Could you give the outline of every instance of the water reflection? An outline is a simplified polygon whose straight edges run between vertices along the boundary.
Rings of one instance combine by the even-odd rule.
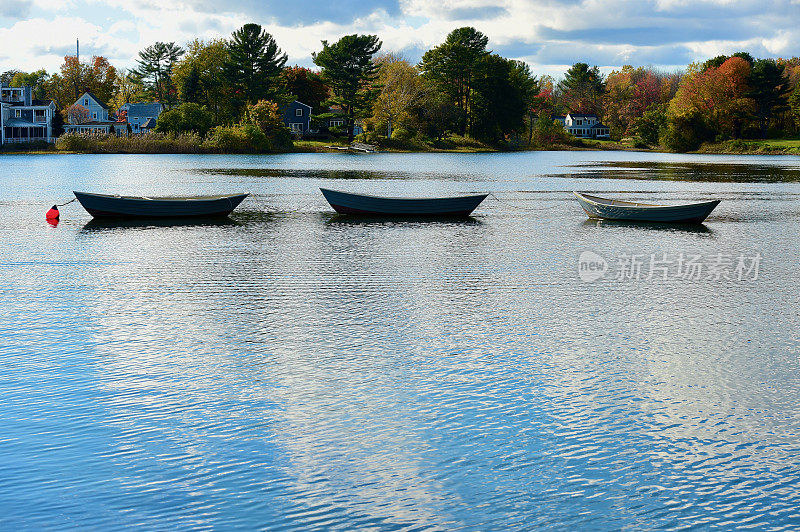
[[[334,180],[338,179],[345,180],[405,179],[421,178],[419,172],[412,172],[397,170],[360,170],[338,169],[303,169],[281,168],[211,168],[209,169],[196,169],[198,173],[217,175],[258,177],[284,177]]]
[[[192,217],[190,218],[149,218],[137,219],[115,218],[93,218],[83,226],[81,232],[134,229],[150,229],[174,227],[215,227],[236,226],[240,223],[228,217]]]
[[[575,152],[441,156],[388,154],[365,158],[302,154],[256,157],[92,157],[55,155],[4,160],[9,202],[0,202],[0,427],[0,494],[5,528],[162,528],[491,530],[554,529],[719,528],[795,529],[800,518],[800,419],[800,318],[796,252],[800,223],[797,184],[657,182],[579,179],[602,164],[597,158],[628,158],[628,167],[643,168],[647,158],[671,159],[673,166],[699,159],[695,156]],[[443,195],[487,188],[501,195],[476,218],[440,221],[351,218],[334,214],[302,170],[293,178],[197,174],[194,167],[212,166],[324,166],[356,172],[369,193],[392,194],[404,186],[410,195]],[[236,183],[254,191],[246,210],[209,224],[91,222],[76,210],[55,231],[43,223],[41,199],[54,189],[148,187],[166,196],[191,189],[216,194]],[[674,257],[682,251],[708,256],[761,253],[764,265],[758,280],[644,279],[581,281],[575,266],[583,250],[592,250],[610,261],[623,255]],[[708,227],[587,221],[570,190],[618,191],[671,202],[705,195],[725,199]],[[371,172],[396,177],[395,167],[409,173],[409,182],[373,180]],[[761,167],[765,158],[740,158]]]
[[[649,230],[671,232],[679,232],[703,234],[713,234],[713,230],[704,224],[678,223],[633,222],[620,220],[611,220],[591,219],[591,218],[582,222],[581,226],[585,228],[599,228],[608,227],[647,231]]]
[[[620,179],[690,181],[703,182],[760,182],[767,183],[800,182],[800,168],[788,166],[757,164],[740,164],[721,162],[672,162],[650,161],[593,161],[569,165],[566,167],[579,169],[578,173],[548,174],[553,176],[591,178],[596,179]]]
[[[326,221],[327,224],[338,224],[358,226],[377,225],[415,225],[436,224],[459,225],[482,225],[481,220],[471,216],[466,217],[460,216],[399,216],[395,215],[379,216],[366,216],[356,215],[334,214],[329,217]]]

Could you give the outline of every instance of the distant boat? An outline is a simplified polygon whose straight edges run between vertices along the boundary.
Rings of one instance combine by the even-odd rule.
[[[489,194],[439,198],[408,198],[386,197],[348,193],[321,188],[321,192],[329,203],[338,213],[352,215],[391,216],[448,217],[467,217]]]
[[[573,192],[581,206],[590,218],[598,218],[602,219],[664,223],[702,223],[720,202],[720,200],[679,205],[659,205],[607,199],[577,192]]]
[[[205,196],[171,197],[122,196],[117,195],[88,193],[74,191],[75,196],[84,208],[94,217],[137,218],[172,218],[195,217],[228,216],[249,194]]]

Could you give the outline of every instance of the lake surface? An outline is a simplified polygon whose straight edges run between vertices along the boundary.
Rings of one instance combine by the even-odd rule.
[[[191,529],[572,530],[729,529],[798,530],[800,520],[800,157],[704,156],[610,152],[537,152],[506,154],[298,154],[267,156],[2,156],[0,211],[0,529]],[[56,228],[43,220],[49,205],[70,200],[72,189],[140,195],[252,192],[227,223],[95,224],[76,202],[64,207]],[[468,221],[353,220],[334,216],[318,186],[367,193],[420,196],[493,192]],[[718,198],[723,201],[701,227],[630,225],[588,221],[570,191],[667,202]]]

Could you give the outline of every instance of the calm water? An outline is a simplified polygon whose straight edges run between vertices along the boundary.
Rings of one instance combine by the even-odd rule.
[[[208,529],[212,528],[442,530],[800,529],[800,158],[572,152],[568,153],[225,156],[2,156],[0,216],[0,529]],[[253,193],[228,222],[170,226],[95,224],[76,202],[65,207],[57,228],[43,220],[47,207],[70,199],[72,190],[141,194]],[[480,190],[495,193],[464,222],[356,221],[333,217],[317,187],[396,195],[443,195]],[[590,223],[571,196],[572,189],[666,202],[710,198],[724,200],[701,228]],[[578,269],[586,255],[607,266],[605,275],[589,283]],[[694,257],[698,275],[679,275],[680,257]]]

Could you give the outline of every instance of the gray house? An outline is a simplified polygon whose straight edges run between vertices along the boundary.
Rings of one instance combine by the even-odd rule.
[[[133,134],[145,133],[150,131],[155,127],[158,118],[163,110],[163,104],[156,102],[149,103],[126,103],[119,110],[127,112],[127,123],[130,127]]]
[[[293,133],[302,135],[310,129],[310,123],[312,107],[299,101],[295,100],[282,109],[283,121],[290,129]]]
[[[0,86],[0,144],[40,141],[53,142],[52,120],[56,112],[55,103],[49,100],[33,100],[31,86],[17,87],[10,87],[3,82]]]

